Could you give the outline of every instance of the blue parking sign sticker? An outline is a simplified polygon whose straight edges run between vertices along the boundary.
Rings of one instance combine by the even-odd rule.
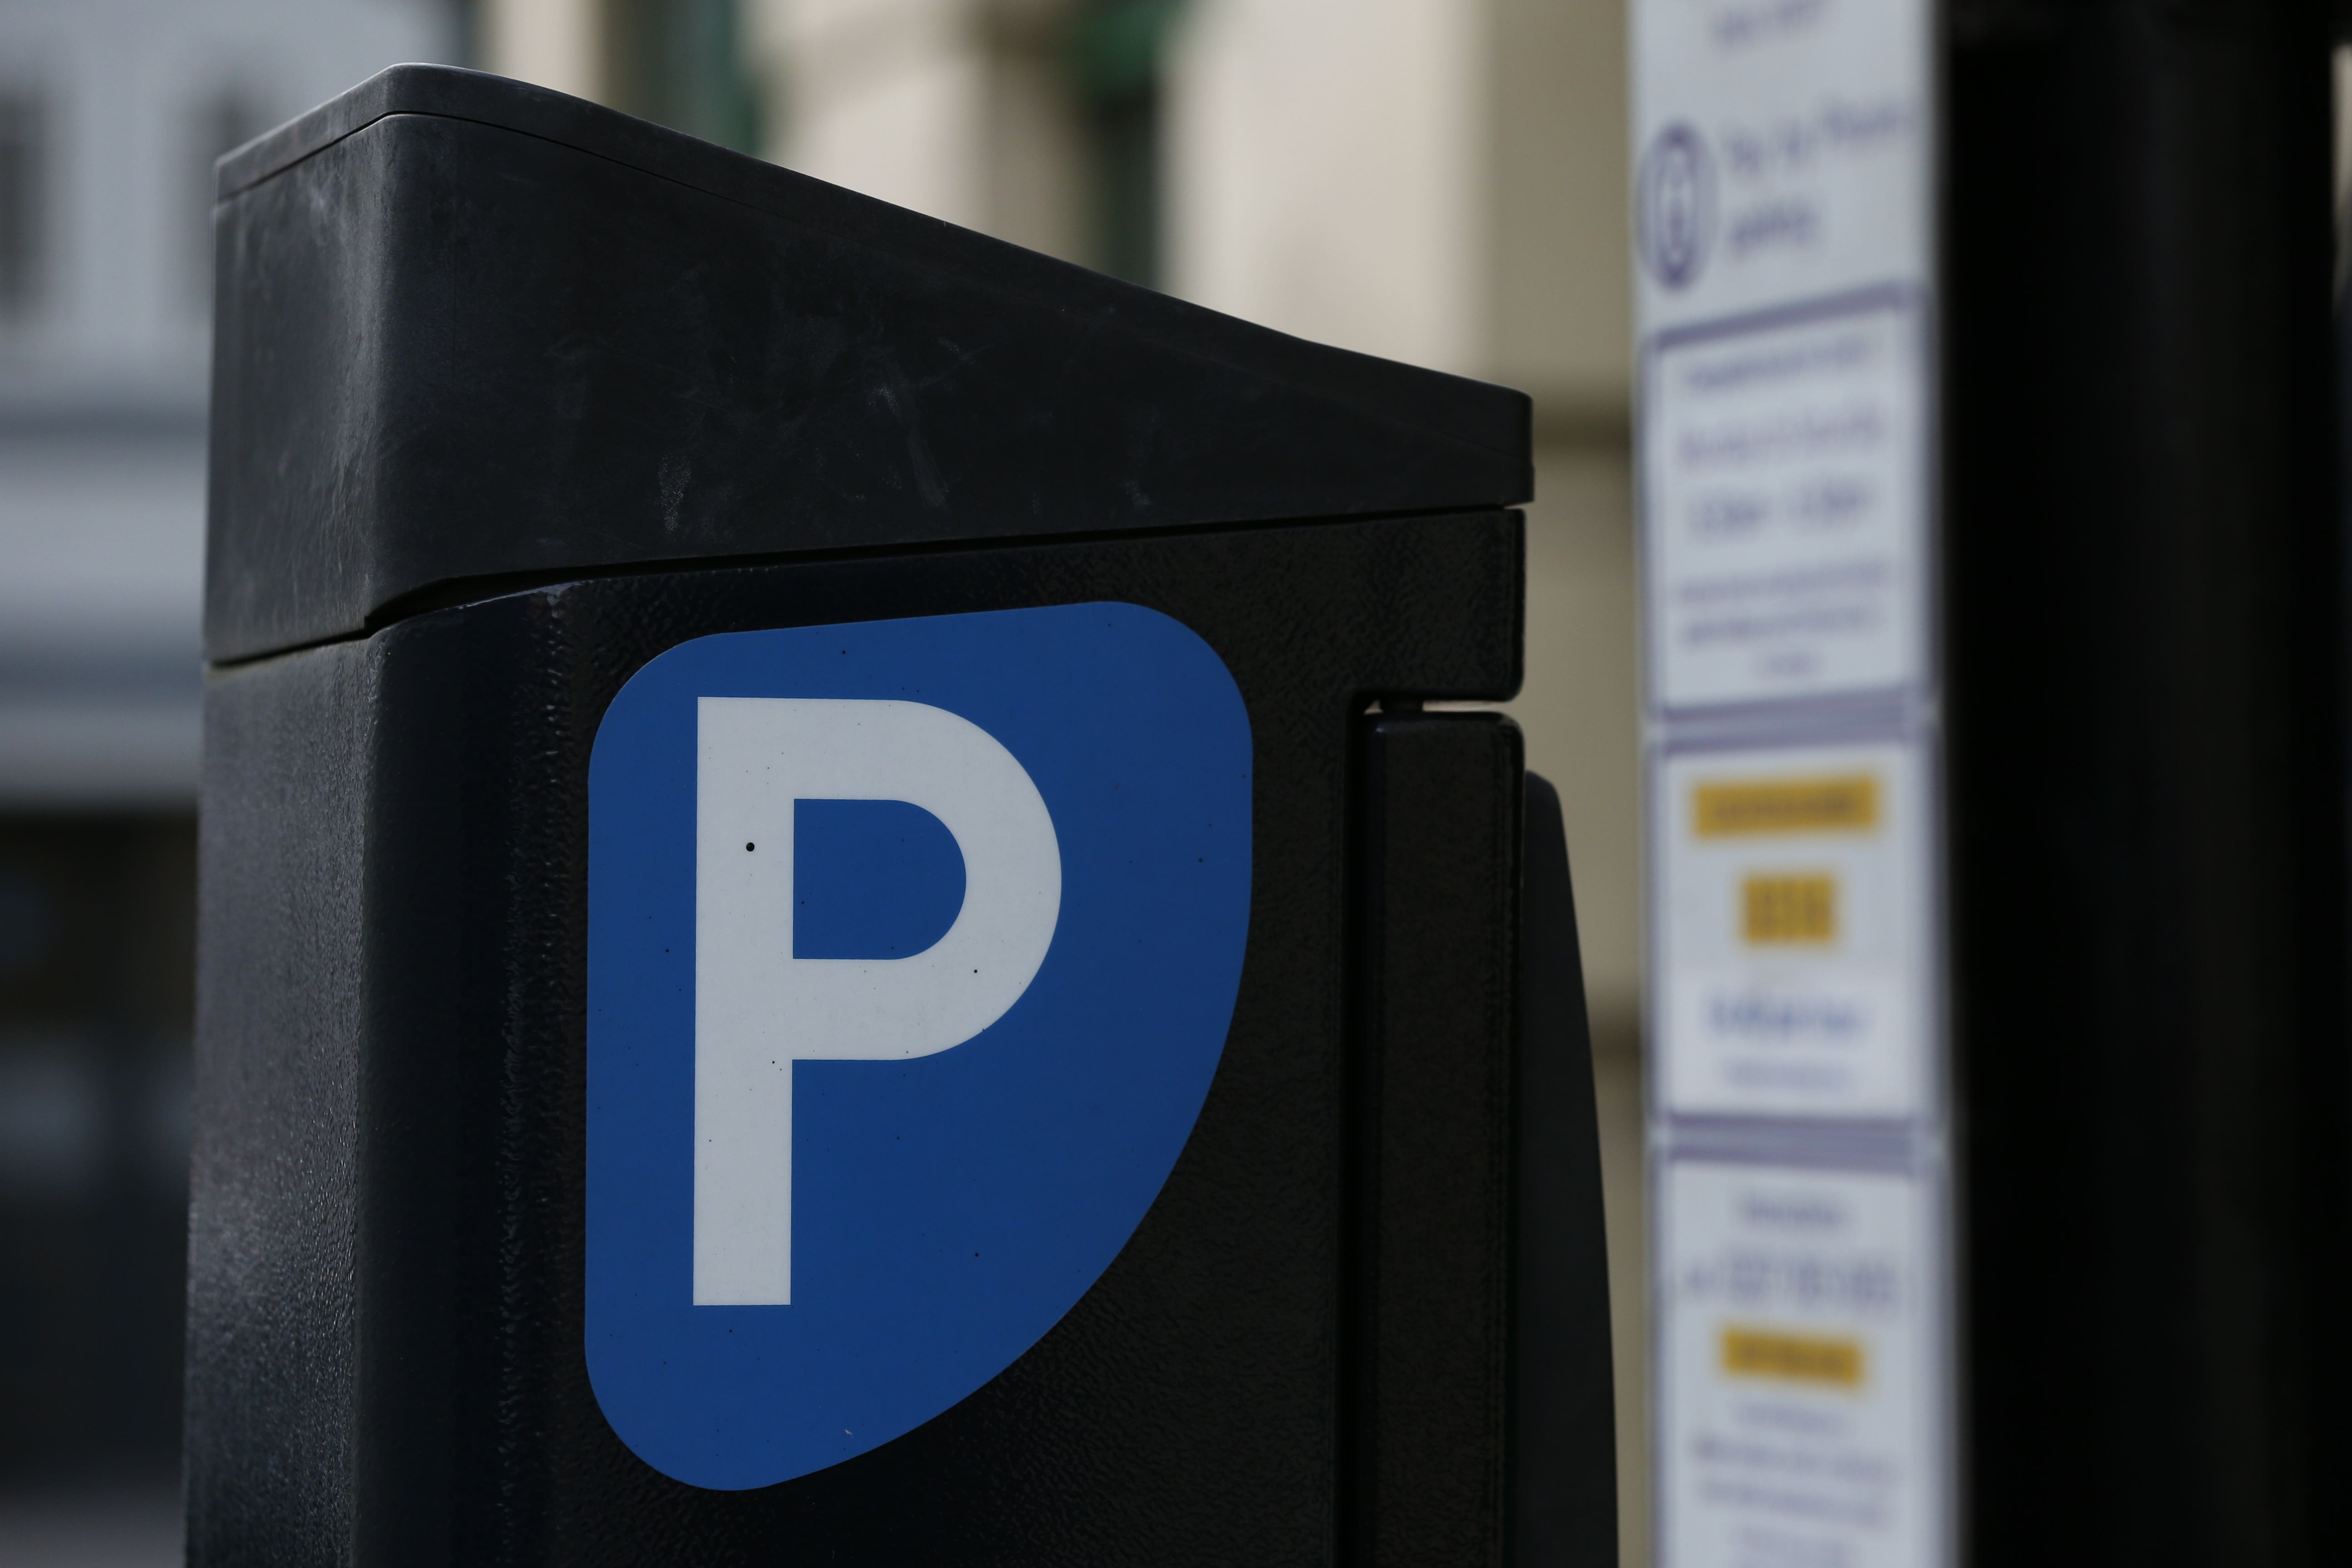
[[[1249,913],[1252,742],[1241,694],[1213,650],[1177,621],[1133,605],[1095,604],[709,636],[665,651],[629,679],[602,720],[591,762],[585,1354],[599,1406],[625,1444],[656,1470],[697,1487],[739,1489],[776,1484],[851,1458],[931,1420],[989,1382],[1040,1340],[1100,1277],[1141,1222],[1188,1140],[1221,1057],[1239,983]]]

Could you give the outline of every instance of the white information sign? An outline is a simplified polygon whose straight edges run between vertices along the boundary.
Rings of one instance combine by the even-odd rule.
[[[1919,1112],[1930,1094],[1935,988],[1927,891],[1932,884],[1919,751],[1895,742],[1847,746],[1678,753],[1664,758],[1654,794],[1663,922],[1656,942],[1664,994],[1656,1053],[1662,1105],[1673,1114],[1903,1119]]]
[[[1636,227],[1642,263],[1638,301],[1645,333],[1691,322],[1717,321],[1932,275],[1933,8],[1923,0],[1636,0],[1633,13]]]
[[[1916,685],[1926,668],[1926,382],[1919,309],[1904,292],[1881,290],[1768,317],[1659,334],[1646,364],[1643,488],[1651,526],[1645,542],[1654,587],[1650,668],[1659,705],[1673,710]]]
[[[1940,1568],[1952,1561],[1948,1215],[1944,1125],[1938,671],[1935,642],[1936,10],[1927,0],[1633,0],[1633,132],[1641,383],[1637,449],[1643,519],[1650,914],[1650,1137],[1657,1186],[1658,1506],[1661,1568]]]
[[[1930,1188],[1904,1174],[1804,1171],[1682,1160],[1664,1169],[1658,1292],[1665,1334],[1660,1360],[1662,1561],[1696,1568],[1899,1568],[1937,1560],[1948,1507],[1944,1432],[1935,1415],[1945,1338],[1937,1211]]]

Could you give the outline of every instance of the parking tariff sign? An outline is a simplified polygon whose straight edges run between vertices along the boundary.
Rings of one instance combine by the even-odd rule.
[[[1935,309],[1933,10],[1922,0],[1638,0],[1633,12],[1634,184],[1642,384],[1639,409],[1651,951],[1649,1139],[1654,1216],[1658,1558],[1670,1568],[1836,1563],[1843,1568],[1931,1568],[1952,1562],[1953,1420],[1938,723],[1933,509]]]

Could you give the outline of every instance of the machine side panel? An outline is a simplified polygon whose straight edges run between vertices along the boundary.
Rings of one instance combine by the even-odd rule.
[[[1516,1013],[1522,749],[1517,726],[1488,715],[1379,715],[1364,726],[1360,1006],[1357,1045],[1356,1287],[1354,1528],[1363,1535],[1348,1556],[1365,1564],[1502,1564],[1506,1562],[1512,1070]]]
[[[1613,1370],[1602,1183],[1592,1057],[1567,847],[1559,795],[1548,780],[1528,774],[1519,937],[1519,1045],[1514,1108],[1516,1146],[1512,1511],[1515,1563],[1528,1568],[1612,1568],[1619,1562]]]
[[[206,704],[189,1292],[187,1415],[189,1561],[199,1568],[264,1568],[351,1562],[361,1306],[355,1264],[358,1205],[365,866],[376,668],[364,645],[317,648],[211,678]]]

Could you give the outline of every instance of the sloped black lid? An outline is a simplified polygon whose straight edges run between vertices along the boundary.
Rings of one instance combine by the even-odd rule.
[[[210,658],[229,660],[360,632],[453,592],[654,563],[1511,505],[1529,496],[1528,402],[1517,393],[1302,342],[903,210],[562,95],[454,68],[398,66],[222,160],[206,638]]]

